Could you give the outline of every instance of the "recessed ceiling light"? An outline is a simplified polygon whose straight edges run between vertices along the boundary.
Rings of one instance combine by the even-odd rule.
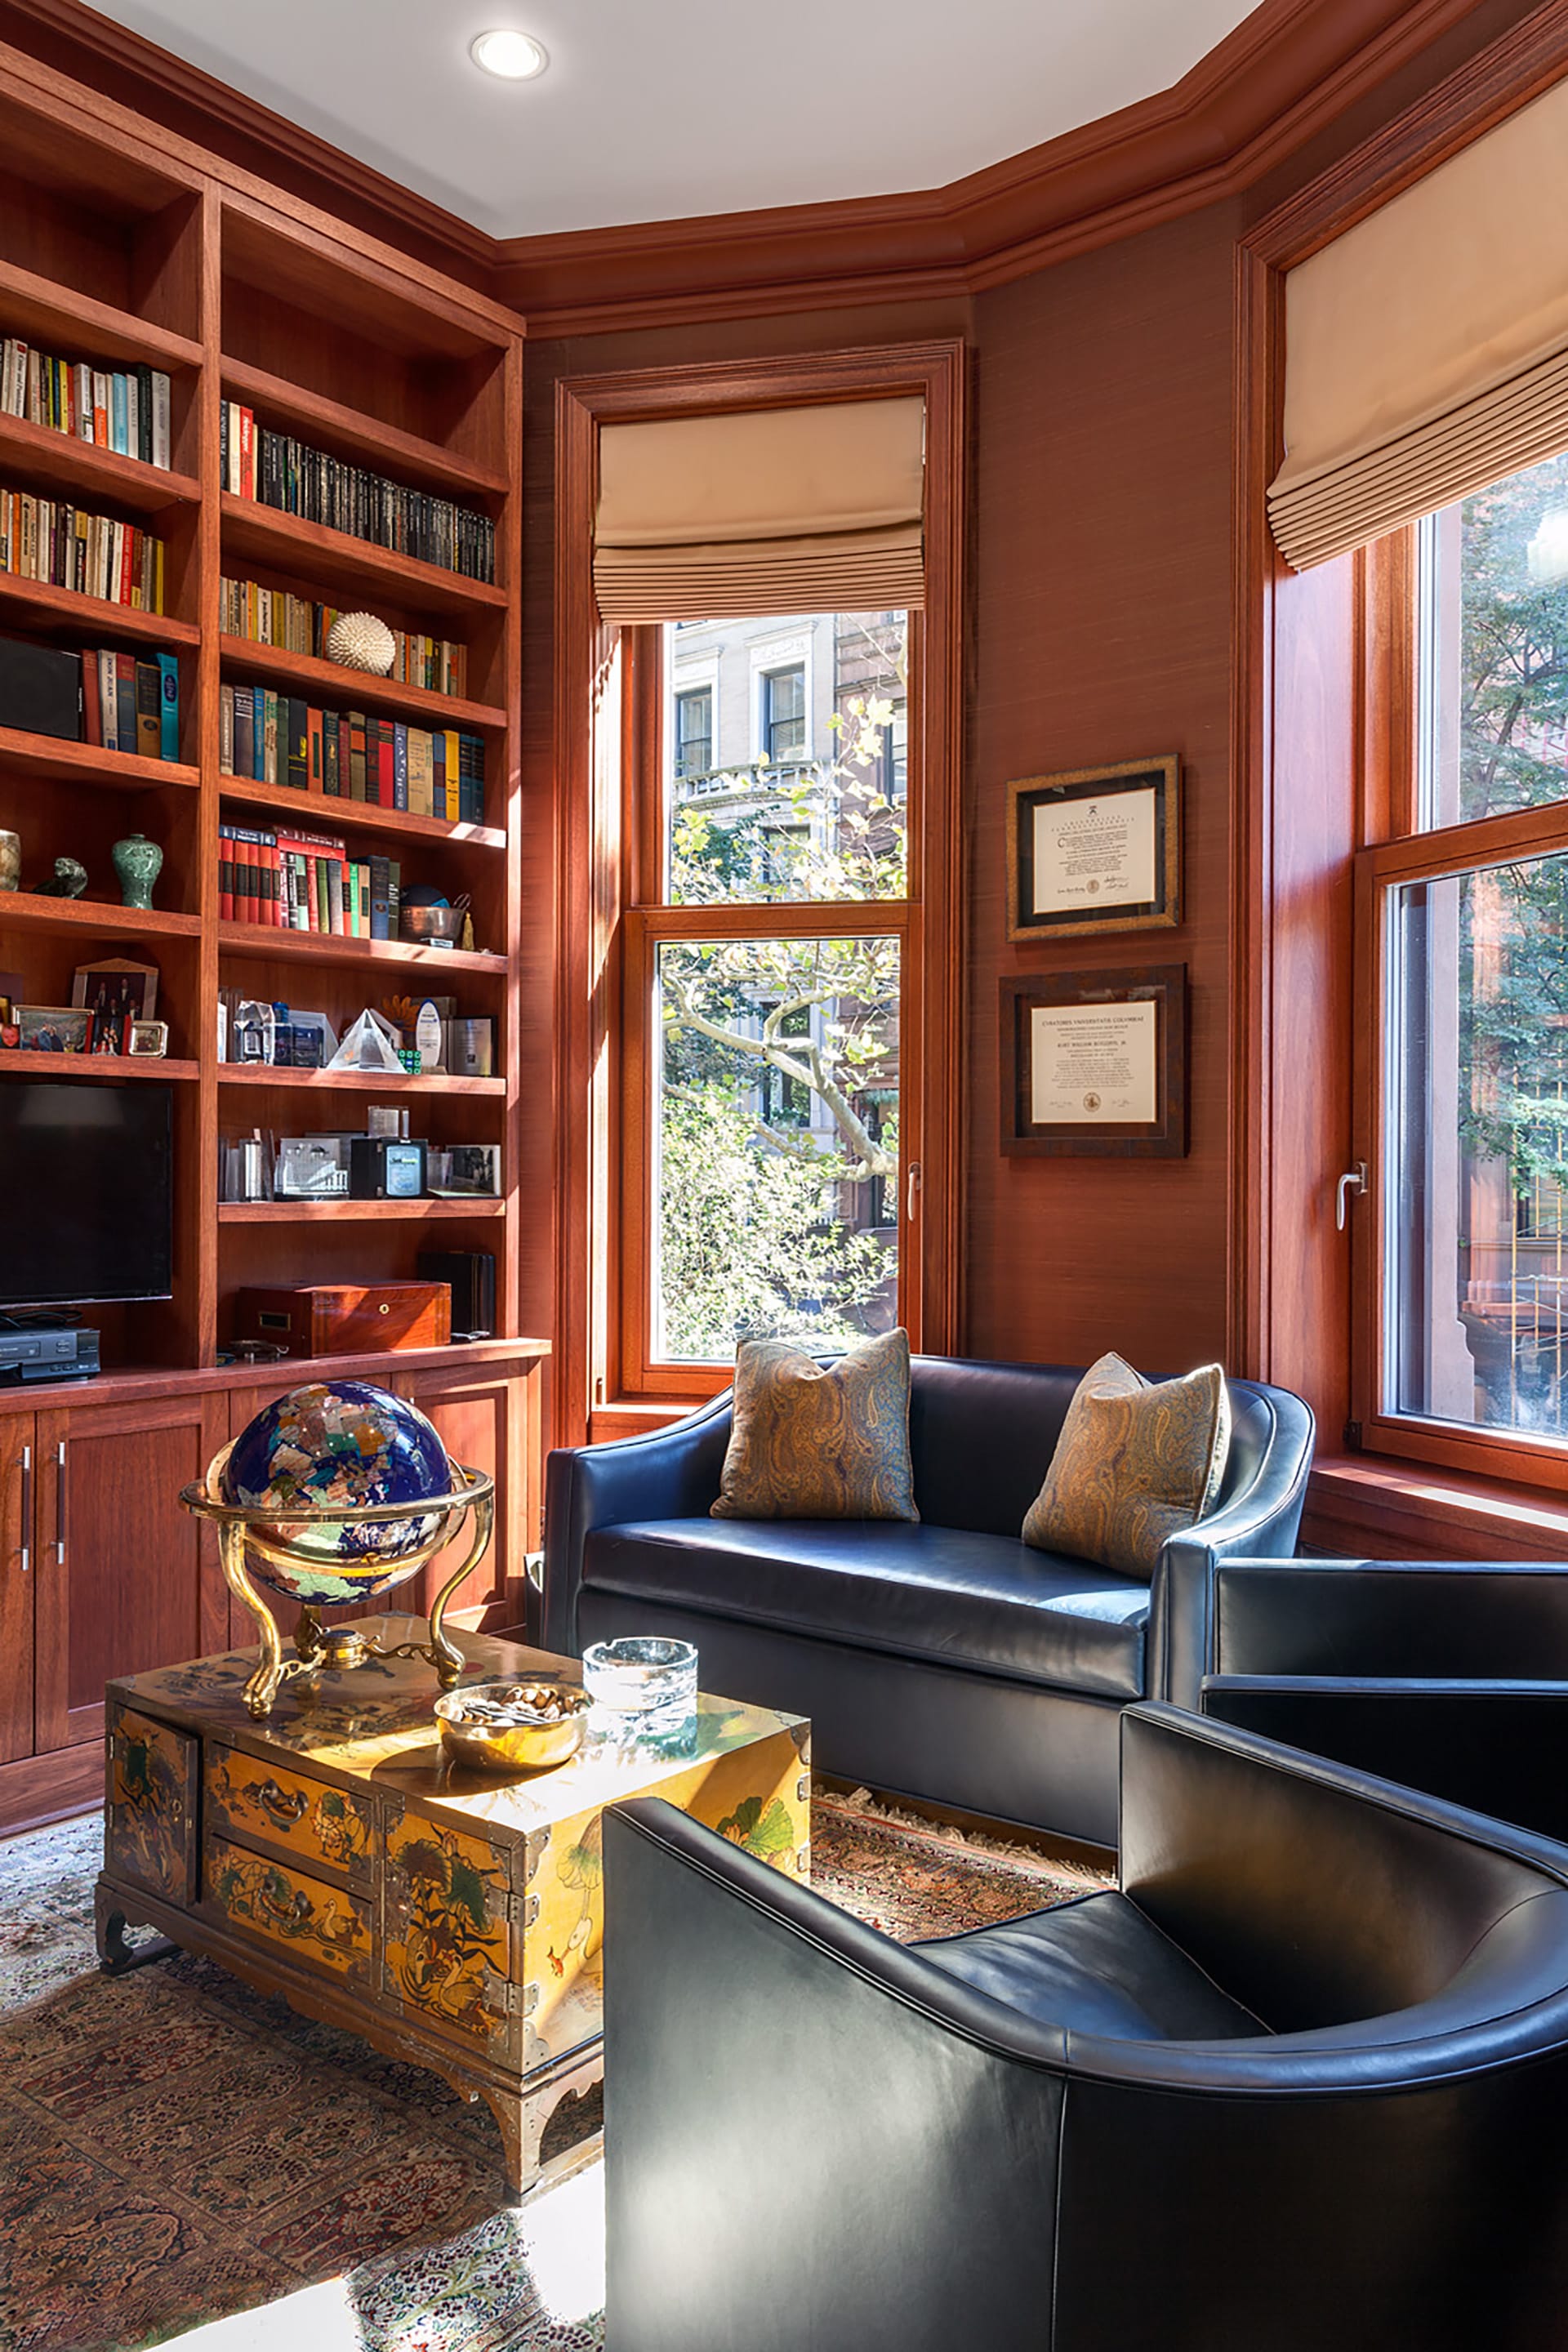
[[[548,65],[548,55],[541,42],[517,30],[503,28],[480,33],[469,45],[469,54],[476,65],[488,73],[501,79],[520,80],[538,77]]]

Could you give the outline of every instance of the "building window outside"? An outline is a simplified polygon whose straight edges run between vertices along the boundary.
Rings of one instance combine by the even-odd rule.
[[[1426,1422],[1554,1444],[1568,1440],[1568,456],[1531,467],[1424,520],[1415,533],[1417,688],[1414,830],[1370,860],[1382,958],[1377,1059],[1383,1115],[1382,1228],[1373,1294],[1380,1346],[1376,1411],[1395,1422]]]
[[[713,695],[710,687],[678,692],[676,698],[675,773],[679,780],[706,773],[713,766]]]
[[[801,665],[763,674],[762,748],[766,758],[774,763],[799,760],[805,757],[808,740],[805,666]]]

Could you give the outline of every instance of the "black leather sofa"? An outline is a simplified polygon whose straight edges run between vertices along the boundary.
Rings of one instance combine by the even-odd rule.
[[[1170,1708],[1139,1706],[1123,1712],[1121,1889],[943,1941],[902,1948],[657,1800],[611,1809],[605,1820],[607,2352],[1562,2352],[1568,2291],[1568,1851],[1424,1796]]]
[[[1207,1665],[1200,1680],[1198,1705],[1205,1714],[1412,1785],[1568,1842],[1568,1571],[1552,1564],[1328,1560],[1280,1562],[1234,1558],[1220,1564],[1214,1578]]]
[[[1207,1660],[1208,1592],[1215,1563],[1231,1554],[1289,1556],[1293,1549],[1312,1451],[1312,1415],[1293,1394],[1244,1381],[1228,1383],[1234,1431],[1225,1486],[1214,1514],[1165,1549],[1151,1582],[1024,1546],[1018,1532],[1048,1465],[1079,1370],[917,1356],[911,1370],[910,1440],[920,1524],[711,1519],[731,1422],[730,1393],[659,1433],[552,1454],[547,1471],[545,1646],[575,1656],[592,1641],[635,1633],[670,1633],[696,1643],[706,1689],[810,1715],[816,1767],[874,1786],[1110,1845],[1116,1836],[1117,1716],[1127,1703],[1151,1696],[1194,1705]]]

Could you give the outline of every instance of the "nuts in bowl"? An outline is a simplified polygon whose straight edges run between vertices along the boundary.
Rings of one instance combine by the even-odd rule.
[[[542,1770],[566,1761],[580,1744],[590,1701],[579,1686],[553,1677],[523,1681],[487,1683],[462,1687],[443,1696],[434,1703],[442,1742],[449,1757],[472,1769],[490,1772]]]

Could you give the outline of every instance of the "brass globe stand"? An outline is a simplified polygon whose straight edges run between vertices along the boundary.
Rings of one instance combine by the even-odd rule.
[[[422,1658],[434,1666],[441,1690],[455,1688],[468,1663],[444,1629],[444,1614],[451,1596],[481,1560],[492,1537],[495,1482],[489,1475],[459,1464],[451,1466],[463,1485],[442,1494],[402,1502],[324,1508],[232,1505],[221,1493],[221,1476],[231,1448],[226,1446],[210,1464],[205,1480],[184,1487],[179,1499],[187,1511],[216,1523],[225,1580],[251,1612],[260,1632],[262,1660],[245,1685],[246,1706],[255,1720],[268,1716],[279,1687],[290,1678],[311,1676],[324,1669],[353,1668],[372,1657]],[[430,1608],[430,1642],[384,1647],[355,1625],[323,1628],[312,1604],[303,1603],[293,1638],[296,1655],[285,1660],[276,1619],[251,1580],[247,1552],[315,1574],[330,1572],[330,1564],[319,1556],[289,1549],[289,1533],[313,1526],[383,1525],[430,1519],[434,1527],[412,1549],[383,1563],[369,1555],[367,1564],[378,1567],[377,1588],[387,1591],[419,1571],[458,1532],[469,1517],[473,1534],[466,1557],[438,1591]]]

